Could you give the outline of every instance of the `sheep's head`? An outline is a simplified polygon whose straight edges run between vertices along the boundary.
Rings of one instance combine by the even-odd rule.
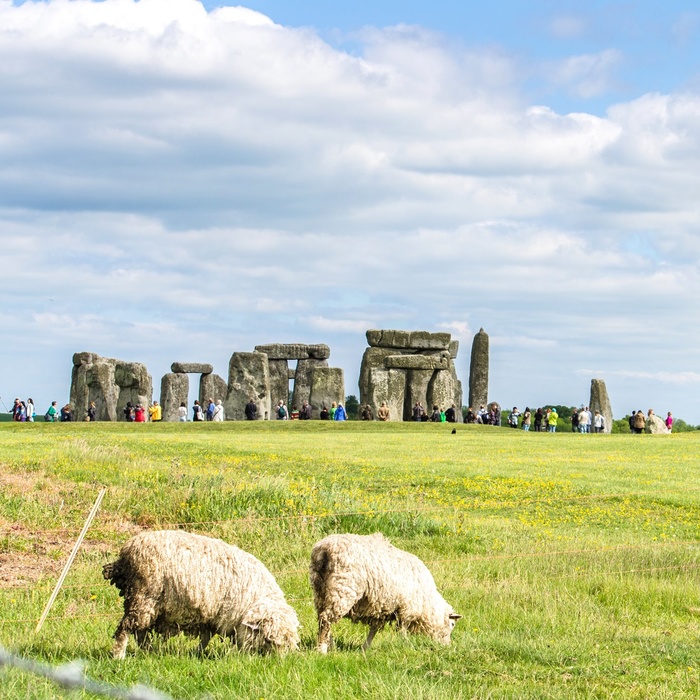
[[[434,638],[439,642],[446,645],[450,644],[451,638],[451,634],[456,624],[456,621],[462,617],[461,615],[455,613],[452,608],[448,605],[440,621],[440,625],[435,631]]]
[[[275,653],[282,654],[297,649],[299,644],[299,621],[293,609],[284,602],[263,600],[259,602],[247,612],[237,632],[237,643],[241,648],[260,653]]]

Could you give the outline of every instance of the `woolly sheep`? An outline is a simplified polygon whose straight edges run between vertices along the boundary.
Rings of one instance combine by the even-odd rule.
[[[388,622],[395,622],[398,628],[413,633],[424,633],[440,643],[449,644],[452,630],[460,617],[438,592],[432,575],[419,558],[395,547],[380,532],[372,535],[337,534],[329,536],[314,545],[311,553],[310,578],[318,620],[318,651],[326,653],[331,642],[331,625],[344,617],[369,625],[369,633],[362,649],[368,649],[376,633]]]
[[[146,647],[147,634],[153,630],[167,637],[181,632],[200,638],[200,653],[204,650],[214,634],[231,637],[239,648],[261,652],[275,651],[281,653],[298,648],[299,639],[297,614],[285,601],[284,595],[272,575],[262,563],[252,555],[223,541],[181,531],[155,531],[138,534],[125,544],[115,562],[104,566],[103,574],[119,591],[124,598],[124,614],[116,630],[113,658],[124,659],[129,635],[133,632],[140,647]]]

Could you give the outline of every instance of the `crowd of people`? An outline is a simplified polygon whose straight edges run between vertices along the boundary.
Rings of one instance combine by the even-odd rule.
[[[462,416],[454,402],[445,410],[434,404],[430,412],[418,400],[413,406],[411,417],[414,422],[436,422],[476,424],[502,426],[502,410],[497,403],[482,405],[476,410],[469,406]],[[559,419],[556,407],[539,407],[533,411],[527,406],[523,412],[514,407],[505,420],[507,426],[533,432],[556,432]],[[606,432],[605,416],[598,410],[593,411],[587,406],[571,409],[570,423],[572,432],[585,434]],[[93,421],[97,420],[97,408],[94,401],[90,402],[84,416],[75,416],[71,405],[67,404],[60,408],[54,400],[42,418],[48,422],[64,422],[76,420]],[[126,422],[162,422],[162,408],[156,400],[149,407],[128,401],[122,410]],[[223,422],[225,418],[223,401],[210,398],[202,405],[199,400],[195,400],[192,409],[194,422],[206,421]],[[275,408],[272,418],[278,420],[311,420],[312,408],[308,401],[304,401],[300,409],[294,406],[289,410],[281,398]],[[22,400],[16,397],[11,412],[13,422],[34,422],[37,418],[36,408],[32,399]],[[320,420],[344,421],[349,418],[342,402],[332,402],[330,407],[322,406],[319,415]],[[638,434],[644,432],[647,420],[655,413],[649,408],[646,414],[641,410],[633,411],[629,417],[630,432]],[[258,420],[258,406],[252,396],[244,408],[245,420]],[[371,405],[360,405],[359,417],[365,421],[373,421],[375,417]],[[377,420],[385,422],[390,419],[390,409],[384,400],[377,411]],[[183,402],[178,408],[177,415],[179,422],[188,421],[187,403]],[[663,423],[670,433],[673,427],[673,414],[669,411]]]

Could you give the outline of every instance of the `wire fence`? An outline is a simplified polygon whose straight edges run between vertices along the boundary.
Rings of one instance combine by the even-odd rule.
[[[123,688],[102,682],[91,680],[86,676],[83,662],[75,661],[59,666],[53,666],[31,660],[9,652],[0,645],[0,667],[14,668],[25,673],[50,680],[64,690],[83,690],[98,696],[123,700],[171,700],[170,696],[142,685],[138,685],[131,688]]]

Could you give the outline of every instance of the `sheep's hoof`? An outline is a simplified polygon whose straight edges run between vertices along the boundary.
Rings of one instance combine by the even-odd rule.
[[[322,643],[318,645],[317,650],[319,653],[323,654],[327,654],[328,652],[328,644],[326,643]]]

